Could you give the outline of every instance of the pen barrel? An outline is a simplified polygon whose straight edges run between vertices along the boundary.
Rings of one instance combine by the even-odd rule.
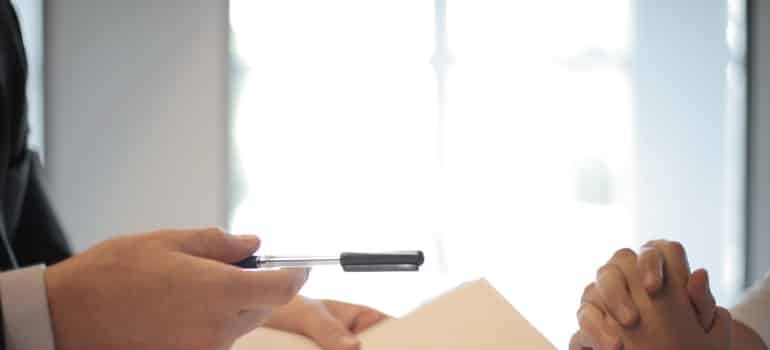
[[[250,256],[232,264],[234,266],[247,269],[260,269],[283,268],[309,268],[314,266],[327,265],[336,265],[340,264],[340,259],[337,257],[288,257],[266,256]]]
[[[329,265],[336,265],[340,264],[340,259],[337,257],[287,257],[263,256],[259,260],[259,268],[309,268],[314,266]]]

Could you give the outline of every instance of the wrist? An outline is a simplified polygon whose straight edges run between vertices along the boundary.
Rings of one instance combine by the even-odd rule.
[[[61,328],[65,322],[65,321],[61,319],[61,307],[63,304],[61,300],[60,286],[60,282],[56,277],[56,266],[50,266],[45,273],[45,282],[52,330],[54,335],[54,341],[56,345],[56,349],[62,350],[69,349],[63,341],[65,337]]]
[[[71,334],[73,330],[69,328],[74,324],[78,324],[79,320],[70,319],[74,314],[66,309],[69,305],[68,298],[69,300],[66,284],[66,277],[62,275],[62,269],[65,262],[49,267],[45,274],[45,282],[51,322],[55,345],[57,350],[79,349],[78,344],[72,344],[71,341],[79,336]],[[85,310],[80,310],[81,313],[88,312]]]
[[[733,320],[733,329],[731,343],[731,350],[768,350],[767,346],[755,330],[738,320]]]

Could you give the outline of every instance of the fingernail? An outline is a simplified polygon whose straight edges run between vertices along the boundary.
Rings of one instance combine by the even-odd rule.
[[[664,262],[662,259],[658,261],[657,267],[657,271],[658,275],[655,277],[658,278],[663,279],[664,273]]]
[[[236,238],[242,242],[251,244],[255,244],[259,243],[260,240],[258,236],[254,235],[238,235]]]
[[[255,246],[259,245],[259,237],[258,237],[254,235],[238,235],[238,241],[239,241],[244,244],[251,246]]]
[[[343,346],[348,347],[352,347],[356,346],[360,344],[360,341],[356,338],[352,336],[343,336],[340,340],[340,342]]]
[[[704,270],[705,276],[705,282],[706,292],[709,298],[714,299],[710,284],[710,279],[709,274],[707,270]]]
[[[648,290],[651,290],[657,287],[658,278],[657,277],[655,273],[649,272],[645,275],[645,279],[644,283]]]

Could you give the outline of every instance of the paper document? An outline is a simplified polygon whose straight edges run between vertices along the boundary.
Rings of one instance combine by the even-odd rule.
[[[363,345],[361,350],[415,350],[438,349],[446,350],[491,349],[556,350],[556,348],[517,311],[485,279],[464,284],[456,289],[441,296],[401,318],[386,321],[358,335]],[[313,342],[302,336],[266,329],[259,329],[238,340],[231,350],[320,350]]]

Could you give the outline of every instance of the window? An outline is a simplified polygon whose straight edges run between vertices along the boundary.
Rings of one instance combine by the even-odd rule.
[[[696,11],[682,1],[668,1],[665,6],[627,0],[507,2],[491,1],[395,1],[309,0],[270,1],[232,0],[231,5],[232,112],[231,127],[232,202],[231,227],[235,232],[258,232],[264,239],[263,251],[274,253],[334,254],[344,250],[423,249],[427,256],[425,271],[418,274],[349,274],[318,268],[303,292],[311,296],[338,298],[365,303],[398,315],[459,282],[484,275],[555,344],[564,345],[576,327],[574,316],[582,289],[614,250],[660,236],[682,240],[690,248],[693,265],[709,267],[719,300],[729,303],[742,284],[742,199],[743,54],[740,50],[743,11],[738,2],[705,5]]]

